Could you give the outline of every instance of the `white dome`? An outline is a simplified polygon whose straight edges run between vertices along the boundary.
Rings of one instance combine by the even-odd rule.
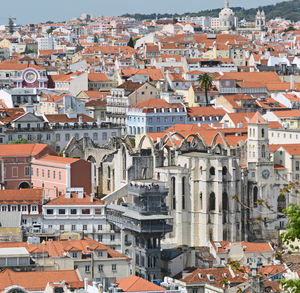
[[[234,12],[229,8],[224,8],[224,10],[223,8],[219,14],[220,19],[222,17],[234,16]]]

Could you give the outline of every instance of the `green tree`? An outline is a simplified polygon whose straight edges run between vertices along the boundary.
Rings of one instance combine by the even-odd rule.
[[[134,42],[131,36],[130,39],[127,45],[128,46],[134,48]]]
[[[30,142],[23,138],[20,138],[13,140],[7,143],[12,144],[29,144]]]
[[[50,34],[56,29],[54,27],[50,27],[46,32],[48,33],[46,34]]]
[[[199,76],[197,80],[199,82],[199,86],[203,89],[204,89],[205,92],[206,106],[210,105],[209,104],[208,97],[208,92],[212,87],[213,83],[213,80],[211,75],[207,73],[206,73],[199,75]]]

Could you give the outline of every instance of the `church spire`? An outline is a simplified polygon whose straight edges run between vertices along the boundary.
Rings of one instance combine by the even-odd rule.
[[[225,0],[225,8],[229,8],[229,0]]]

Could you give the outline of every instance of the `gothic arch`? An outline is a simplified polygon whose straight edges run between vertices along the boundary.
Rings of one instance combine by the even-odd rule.
[[[178,136],[183,140],[186,138],[181,134],[177,132],[172,132],[174,133],[169,133],[164,136],[159,145],[159,149],[163,149],[162,148],[170,139],[173,148],[175,149],[179,149],[178,148],[173,139],[173,136],[177,135]]]
[[[216,142],[219,136],[220,136],[223,142],[224,142],[224,146],[227,146],[225,147],[230,148],[230,146],[226,140],[226,139],[223,133],[218,132],[215,136],[210,146],[213,148],[216,144]]]
[[[146,139],[148,141],[151,147],[152,151],[152,153],[154,153],[154,149],[155,149],[152,138],[146,134],[144,135],[143,135],[139,143],[138,148],[137,148],[139,152],[140,152],[143,147],[143,145]]]
[[[196,149],[200,151],[206,151],[207,147],[206,143],[202,136],[195,134],[189,134],[184,140],[180,146],[181,149],[186,143],[192,150],[193,148],[192,144],[194,145],[194,149]],[[190,138],[192,138],[192,141],[190,141]]]

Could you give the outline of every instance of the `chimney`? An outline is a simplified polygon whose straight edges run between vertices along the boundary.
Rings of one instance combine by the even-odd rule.
[[[290,90],[294,90],[295,88],[295,76],[292,74],[290,77]]]
[[[93,203],[94,201],[94,195],[95,194],[91,193],[90,198],[90,202]]]

